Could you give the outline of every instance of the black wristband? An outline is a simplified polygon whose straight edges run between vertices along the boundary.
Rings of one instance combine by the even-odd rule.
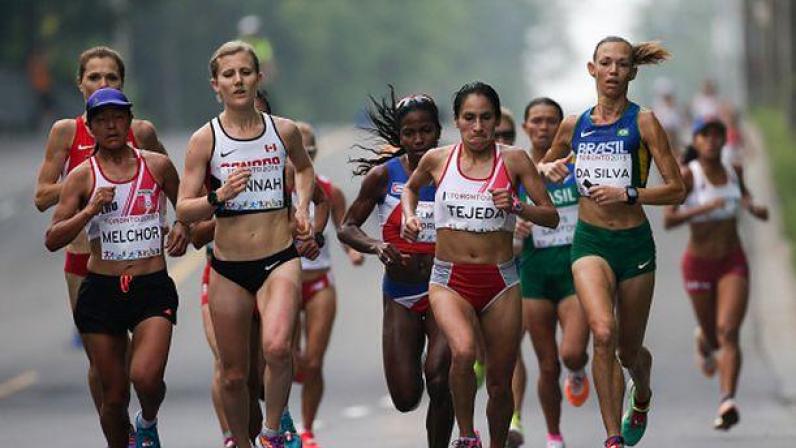
[[[627,198],[626,203],[630,205],[634,204],[637,202],[638,198],[638,189],[635,187],[631,186],[627,186],[625,189]]]
[[[218,207],[223,204],[218,200],[217,194],[215,190],[211,190],[207,195],[207,202],[216,209]]]

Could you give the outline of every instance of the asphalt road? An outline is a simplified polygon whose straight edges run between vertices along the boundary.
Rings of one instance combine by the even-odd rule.
[[[0,200],[0,419],[0,447],[29,447],[43,444],[70,447],[105,447],[85,382],[86,360],[83,351],[70,346],[73,329],[62,273],[63,253],[49,254],[43,246],[43,235],[51,214],[37,212],[31,203],[35,174],[43,152],[43,138],[17,138],[0,135],[0,181],[4,187]],[[796,447],[796,411],[777,398],[774,378],[760,353],[756,335],[762,318],[752,309],[742,335],[745,363],[738,400],[742,411],[742,423],[730,433],[717,433],[710,427],[718,401],[717,383],[703,378],[693,363],[692,332],[695,323],[679,277],[679,258],[685,245],[686,231],[663,232],[658,211],[650,211],[658,249],[658,282],[647,342],[655,358],[653,380],[655,399],[649,429],[641,446],[726,447]],[[381,323],[380,264],[370,258],[363,267],[351,268],[336,245],[333,252],[339,297],[338,319],[326,361],[327,392],[321,408],[315,436],[323,447],[423,447],[425,402],[417,411],[403,415],[393,409],[386,394],[380,351]],[[168,393],[159,418],[161,438],[166,447],[220,447],[220,436],[209,398],[211,359],[202,330],[198,299],[201,253],[168,261],[182,298],[167,374]],[[320,135],[318,171],[332,178],[351,198],[358,185],[346,162],[356,137],[345,129],[330,128]],[[604,436],[594,396],[581,409],[564,405],[562,430],[570,447],[600,446]],[[532,384],[523,409],[527,446],[542,446],[545,431]],[[181,172],[182,157],[188,134],[168,136],[165,141]],[[531,381],[536,378],[535,358],[531,357],[529,339],[523,340],[523,350]],[[477,427],[485,434],[484,391],[479,392]],[[298,389],[294,389],[290,407],[298,414]],[[139,409],[134,400],[130,412]]]

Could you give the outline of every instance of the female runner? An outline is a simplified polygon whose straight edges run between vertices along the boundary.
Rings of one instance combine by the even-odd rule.
[[[651,400],[650,377],[652,356],[643,343],[654,288],[655,247],[650,226],[641,205],[662,205],[679,203],[684,199],[685,188],[664,130],[651,111],[642,109],[626,97],[629,84],[635,77],[639,66],[661,62],[670,56],[669,52],[657,43],[632,44],[623,38],[613,36],[602,39],[596,46],[587,70],[595,80],[598,102],[579,116],[569,116],[561,125],[551,147],[539,168],[552,181],[562,181],[571,173],[566,164],[571,152],[575,158],[574,175],[580,194],[577,224],[571,249],[572,270],[577,295],[585,312],[594,340],[593,376],[607,437],[605,446],[611,448],[636,445],[645,432]],[[627,412],[622,416],[624,389],[622,367],[628,368],[632,381]],[[647,188],[646,184],[651,161],[655,162],[664,184]]]
[[[418,406],[422,397],[424,376],[430,400],[426,421],[428,447],[447,448],[453,423],[453,412],[447,377],[450,355],[445,339],[428,304],[428,282],[432,266],[435,237],[433,226],[433,211],[434,189],[429,185],[422,185],[418,212],[422,218],[423,230],[415,241],[408,241],[400,236],[402,224],[399,199],[406,182],[424,153],[437,145],[441,131],[438,109],[432,98],[426,95],[409,96],[397,101],[391,87],[390,98],[380,102],[372,99],[376,110],[370,112],[375,134],[396,150],[386,153],[374,150],[377,158],[357,160],[360,164],[355,174],[365,174],[360,191],[347,212],[338,235],[342,242],[363,253],[376,254],[386,267],[382,283],[383,301],[383,346],[385,378],[395,407],[402,412],[409,412]],[[371,238],[360,228],[377,207],[382,231],[381,239]],[[425,364],[422,358],[427,338]]]
[[[766,207],[754,204],[743,180],[741,169],[721,156],[726,142],[727,129],[721,121],[698,122],[694,130],[693,145],[685,152],[686,158],[681,171],[688,193],[685,203],[681,206],[666,207],[665,224],[669,229],[689,222],[690,239],[682,260],[682,269],[685,287],[690,297],[698,324],[695,335],[697,352],[701,367],[706,376],[713,376],[718,366],[720,389],[720,403],[714,425],[716,429],[727,430],[739,422],[740,414],[734,399],[741,367],[741,354],[739,342],[740,330],[747,310],[749,291],[749,266],[739,237],[737,218],[742,207],[758,219],[768,220],[768,211]],[[713,355],[717,350],[719,354],[718,361]]]
[[[589,383],[584,368],[588,358],[586,351],[589,333],[585,316],[576,296],[570,263],[570,248],[577,220],[578,194],[574,179],[571,175],[564,183],[547,182],[546,186],[562,220],[556,229],[546,229],[518,220],[516,234],[524,240],[520,264],[520,272],[523,302],[523,317],[525,329],[529,332],[539,366],[537,392],[547,428],[546,448],[564,448],[564,443],[560,428],[562,392],[559,383],[562,362],[568,371],[564,384],[564,395],[573,406],[582,406],[589,394]],[[564,117],[561,106],[549,97],[535,98],[526,106],[523,127],[531,142],[531,158],[536,164],[545,156]],[[520,415],[525,387],[525,370],[520,356],[514,378],[515,413],[509,438],[518,446],[522,443]],[[559,349],[556,339],[556,325],[561,325],[562,335]]]
[[[91,252],[88,263],[89,272],[80,288],[74,312],[74,320],[101,385],[100,422],[109,447],[114,448],[128,447],[131,424],[128,413],[130,383],[135,390],[142,407],[135,420],[135,446],[160,447],[157,429],[157,413],[165,397],[166,387],[163,381],[178,304],[176,287],[166,271],[164,250],[173,256],[183,255],[188,242],[188,227],[177,220],[165,240],[163,234],[165,229],[166,197],[176,204],[179,179],[174,167],[165,155],[140,150],[129,145],[127,139],[132,120],[131,104],[118,89],[105,88],[95,91],[87,100],[86,121],[95,139],[96,149],[91,157],[70,172],[63,185],[51,225],[46,234],[46,246],[52,252],[66,246],[87,226]],[[132,335],[128,365],[128,330]]]
[[[460,436],[453,444],[457,447],[480,447],[481,443],[473,425],[473,409],[476,387],[473,366],[476,348],[476,325],[483,334],[485,343],[490,441],[492,448],[504,448],[513,408],[512,403],[511,380],[517,356],[522,328],[519,283],[512,244],[516,215],[546,227],[556,227],[558,216],[527,153],[522,149],[495,144],[494,131],[500,119],[500,99],[492,87],[479,81],[464,86],[456,93],[454,101],[454,118],[461,135],[460,144],[433,149],[424,155],[403,191],[401,202],[406,223],[402,230],[405,239],[414,240],[427,228],[417,207],[421,187],[433,182],[436,186],[434,201],[434,225],[437,235],[434,264],[430,281],[429,298],[434,315],[450,346],[452,359],[449,377]],[[516,187],[521,184],[525,187],[536,205],[523,204],[516,197]]]
[[[184,182],[181,187],[177,213],[188,223],[204,220],[215,214],[216,222],[209,288],[209,304],[222,366],[222,400],[230,429],[239,447],[249,446],[249,395],[247,383],[250,365],[250,331],[255,302],[261,325],[260,341],[266,362],[265,387],[266,414],[264,425],[256,443],[265,448],[285,446],[285,435],[279,432],[280,421],[290,390],[292,375],[292,339],[299,308],[300,264],[293,242],[293,226],[301,239],[309,238],[308,205],[313,186],[314,173],[311,162],[302,144],[300,133],[292,121],[262,113],[255,108],[256,89],[262,77],[257,58],[251,46],[237,40],[220,45],[210,60],[211,85],[223,103],[224,111],[191,137],[186,155]],[[285,176],[287,157],[295,168],[297,198],[295,224],[291,223]],[[210,190],[205,196],[202,192],[205,179],[209,179]]]
[[[57,204],[67,174],[91,156],[96,146],[95,140],[88,128],[85,113],[77,117],[58,120],[53,125],[46,144],[45,156],[38,173],[34,202],[39,211],[44,211]],[[122,90],[125,78],[125,63],[117,52],[107,47],[100,46],[86,49],[78,58],[77,85],[83,97],[84,103],[97,89],[109,87]],[[85,232],[80,232],[66,248],[64,271],[67,287],[70,310],[74,311],[79,286],[86,276],[90,248]],[[133,118],[126,140],[131,146],[165,154],[165,150],[156,135],[155,129],[150,122]],[[99,412],[101,401],[101,387],[89,358],[88,384],[95,407]]]

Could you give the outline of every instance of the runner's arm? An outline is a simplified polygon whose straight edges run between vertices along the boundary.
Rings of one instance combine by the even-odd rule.
[[[331,214],[332,221],[336,232],[339,231],[343,223],[347,205],[344,193],[337,187],[331,184],[331,194],[330,198]],[[341,246],[348,256],[351,262],[356,265],[361,264],[364,260],[360,252],[341,242]]]
[[[162,142],[158,139],[156,130],[153,124],[146,120],[134,119],[131,126],[137,143],[143,149],[167,155],[168,154]]]
[[[203,221],[211,218],[214,210],[212,205],[208,202],[207,195],[203,189],[207,166],[211,156],[212,146],[212,134],[208,124],[193,134],[189,142],[186,152],[184,173],[179,188],[176,210],[177,219],[189,224],[199,221]]]
[[[508,159],[511,164],[510,170],[514,172],[519,181],[525,188],[534,205],[529,204],[513,196],[510,200],[515,201],[519,208],[515,213],[522,219],[549,228],[557,228],[559,221],[559,215],[551,200],[541,177],[526,151],[520,149],[507,151]]]
[[[301,134],[294,122],[286,119],[279,119],[278,126],[283,137],[288,156],[295,170],[295,188],[298,198],[295,215],[296,221],[296,230],[300,239],[306,239],[311,237],[312,230],[309,221],[309,202],[312,196],[315,174],[311,159],[303,145]]]
[[[547,152],[543,158],[536,166],[537,172],[554,182],[560,182],[570,173],[567,164],[572,151],[571,144],[573,134],[577,120],[577,116],[567,116],[559,127],[550,149]]]
[[[44,159],[39,169],[38,173],[34,199],[35,206],[40,211],[44,211],[58,203],[60,193],[63,185],[59,180],[68,156],[68,149],[70,142],[74,135],[74,120],[65,119],[57,121],[52,127],[46,145]]]
[[[361,228],[370,215],[385,192],[387,179],[387,173],[383,166],[376,166],[367,173],[360,187],[359,193],[343,216],[341,225],[337,232],[338,238],[340,242],[347,245],[360,252],[372,254],[377,253],[377,247],[385,243],[380,240],[369,237]]]
[[[714,207],[706,205],[685,210],[682,209],[679,204],[664,207],[664,228],[667,230],[689,222],[691,218],[711,211]],[[683,179],[686,190],[686,194],[692,190],[693,186],[693,175],[688,167],[685,166],[681,168],[681,176]]]
[[[179,185],[180,181],[177,171],[170,159],[164,154],[144,151],[143,153],[148,163],[150,163],[164,192],[169,200],[176,209]],[[166,252],[171,256],[180,256],[184,254],[190,239],[190,228],[188,224],[181,220],[177,219],[169,230],[165,244]]]
[[[744,208],[757,218],[763,221],[767,221],[769,216],[768,207],[764,205],[756,204],[753,199],[751,193],[748,189],[745,182],[743,172],[743,167],[739,165],[733,165],[732,167],[735,171],[738,180],[742,195],[742,204]]]
[[[640,111],[638,117],[638,122],[641,138],[647,146],[652,154],[653,159],[663,180],[663,185],[638,189],[637,204],[656,205],[673,205],[682,203],[686,195],[686,190],[678,164],[670,147],[666,133],[652,111]]]
[[[91,188],[91,176],[89,164],[85,162],[70,173],[64,181],[58,203],[53,214],[51,224],[45,233],[45,245],[49,251],[55,251],[68,245],[86,226],[93,216],[99,213],[103,204],[109,202],[113,197],[112,192],[109,200],[103,201],[92,198],[91,202],[83,206],[87,201]],[[105,190],[112,190],[106,186]]]
[[[215,219],[209,219],[207,220],[197,222],[191,226],[191,242],[194,247],[198,249],[213,241],[215,228]]]

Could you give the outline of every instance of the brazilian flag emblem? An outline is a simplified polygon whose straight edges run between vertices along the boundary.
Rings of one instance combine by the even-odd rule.
[[[629,129],[627,128],[620,128],[617,132],[617,136],[621,137],[625,137],[629,135]]]

